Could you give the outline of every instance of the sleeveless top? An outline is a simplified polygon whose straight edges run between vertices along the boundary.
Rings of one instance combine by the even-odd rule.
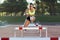
[[[31,11],[29,9],[27,14],[31,15],[29,16],[34,16],[35,14],[35,10]]]

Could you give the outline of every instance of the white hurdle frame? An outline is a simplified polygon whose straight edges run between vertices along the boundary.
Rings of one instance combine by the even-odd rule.
[[[23,29],[20,30],[19,27],[16,27],[15,30],[19,30],[21,31],[21,37],[23,37],[23,30],[27,29],[28,30],[39,30],[40,32],[40,38],[41,36],[41,30],[46,30],[46,38],[47,36],[47,28],[46,27],[42,27],[42,29],[39,29],[39,27],[20,27]],[[16,37],[16,31],[14,31],[14,37]]]

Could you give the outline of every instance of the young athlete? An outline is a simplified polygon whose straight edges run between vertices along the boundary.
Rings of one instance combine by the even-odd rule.
[[[29,27],[27,26],[31,23],[29,22],[34,22],[35,20],[35,10],[36,10],[32,3],[30,3],[29,8],[27,8],[24,15],[26,15],[26,19],[24,25],[24,27]]]

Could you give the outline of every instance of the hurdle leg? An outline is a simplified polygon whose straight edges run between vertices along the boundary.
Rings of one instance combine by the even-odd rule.
[[[47,28],[46,31],[46,38],[48,34],[47,33]]]
[[[23,37],[23,30],[21,30],[21,37]]]
[[[14,31],[14,37],[16,37],[16,31]]]
[[[39,30],[39,34],[41,38],[41,30]]]

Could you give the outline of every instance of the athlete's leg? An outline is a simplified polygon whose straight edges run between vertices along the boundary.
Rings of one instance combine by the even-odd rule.
[[[27,19],[24,24],[24,27],[28,27],[28,26],[30,23],[29,19],[28,21]]]
[[[35,17],[33,16],[34,17],[30,17],[31,22],[34,22],[35,21]]]

